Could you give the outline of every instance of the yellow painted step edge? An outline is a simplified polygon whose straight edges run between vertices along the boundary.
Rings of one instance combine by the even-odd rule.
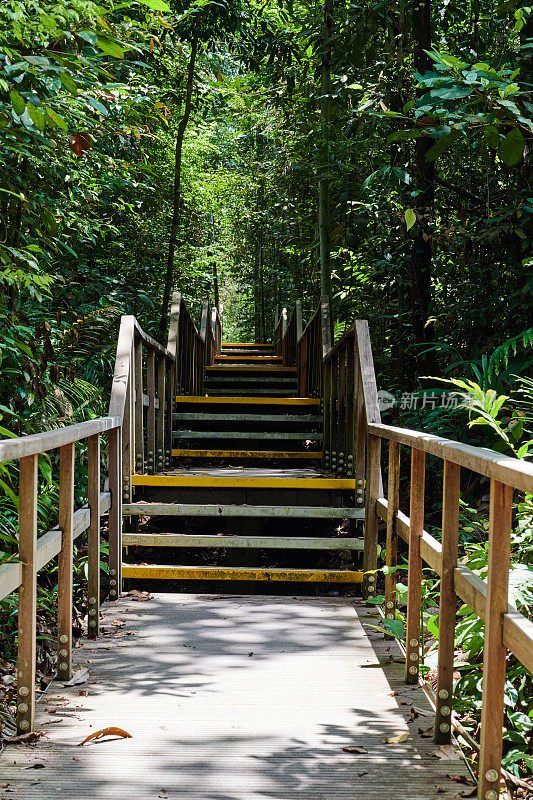
[[[300,570],[276,568],[264,569],[216,567],[190,567],[155,565],[136,565],[123,563],[122,574],[124,578],[155,579],[208,580],[242,580],[304,582],[362,583],[363,573],[359,571],[323,570]]]
[[[276,397],[218,396],[192,396],[184,395],[175,397],[175,403],[201,404],[211,405],[211,404],[260,405],[265,405],[320,406],[320,400],[316,398],[294,397],[288,397],[284,398]]]
[[[285,459],[320,460],[323,455],[323,451],[253,451],[237,450],[179,449],[174,448],[172,451],[172,456],[182,458],[232,458],[255,459]]]
[[[234,365],[219,364],[219,365],[205,367],[205,372],[210,373],[214,372],[221,373],[257,372],[271,373],[296,374],[296,367],[277,366],[277,365],[254,364]]]
[[[132,474],[132,486],[172,487],[247,488],[307,489],[328,489],[346,491],[355,491],[355,479],[345,478],[271,478],[259,477],[255,478],[235,477],[168,475],[154,475]]]

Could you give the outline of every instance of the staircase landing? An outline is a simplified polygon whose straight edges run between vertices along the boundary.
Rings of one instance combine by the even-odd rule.
[[[73,654],[76,668],[89,667],[89,683],[67,689],[55,681],[37,706],[37,727],[47,734],[31,747],[12,748],[2,764],[2,783],[9,783],[9,796],[25,800],[119,800],[158,800],[358,800],[382,798],[389,800],[450,800],[470,791],[447,776],[469,776],[464,762],[453,748],[444,748],[445,760],[437,758],[438,747],[419,733],[431,727],[433,718],[422,689],[404,685],[400,649],[367,627],[377,622],[364,605],[349,598],[269,597],[158,594],[145,603],[126,597],[105,607],[101,640],[84,642]],[[107,726],[118,726],[132,734],[132,739],[108,740],[78,748],[84,737]],[[386,741],[407,734],[405,741]],[[419,716],[410,722],[412,707]]]

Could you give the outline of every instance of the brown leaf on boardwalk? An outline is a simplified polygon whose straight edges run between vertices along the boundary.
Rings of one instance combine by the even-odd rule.
[[[114,727],[109,727],[100,730],[89,735],[81,742],[80,742],[78,746],[81,746],[90,741],[93,740],[101,739],[107,736],[110,736],[122,738],[132,738],[132,735],[120,728]]]
[[[45,735],[45,731],[40,730],[30,732],[12,737],[4,737],[4,741],[9,744],[30,744],[39,740],[43,736]]]
[[[126,593],[126,596],[135,601],[145,601],[153,599],[153,595],[148,592],[143,592],[139,590],[133,589]]]
[[[365,747],[359,746],[344,746],[346,747],[342,747],[342,751],[345,752],[355,754],[364,754],[368,753],[368,751]]]
[[[447,774],[447,778],[452,781],[463,784],[468,785],[470,785],[470,781],[468,780],[466,776],[462,775],[451,774]]]
[[[392,744],[401,743],[406,741],[408,737],[408,733],[405,733],[385,739],[387,743]]]
[[[442,760],[457,760],[457,753],[455,749],[452,745],[442,745],[438,747],[435,753],[436,757]]]
[[[430,727],[426,729],[425,730],[419,727],[418,730],[419,735],[424,738],[431,738],[433,735],[433,729],[434,728]]]

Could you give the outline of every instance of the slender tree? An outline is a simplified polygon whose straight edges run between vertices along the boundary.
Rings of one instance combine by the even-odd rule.
[[[166,335],[168,324],[168,311],[174,276],[174,259],[180,223],[181,189],[181,172],[184,136],[191,113],[194,82],[194,74],[198,48],[198,38],[192,38],[188,65],[184,109],[183,114],[178,126],[175,144],[175,155],[172,204],[172,217],[167,261],[159,330],[162,338]]]
[[[417,231],[413,244],[411,262],[412,266],[414,293],[413,300],[414,304],[413,323],[415,339],[419,344],[427,340],[426,325],[428,319],[431,299],[432,259],[432,246],[431,225],[435,196],[435,162],[426,158],[428,152],[435,142],[431,136],[426,134],[424,128],[432,128],[435,123],[430,116],[419,119],[423,135],[415,140],[414,170],[416,186],[418,190],[416,211],[418,219]],[[412,23],[414,65],[417,72],[423,75],[432,68],[432,62],[426,51],[431,50],[431,0],[414,0]]]
[[[321,298],[331,300],[332,295],[331,278],[330,233],[329,143],[331,100],[331,68],[333,25],[333,0],[324,0],[323,13],[323,45],[321,69],[320,101],[322,146],[321,147],[321,172],[318,188],[318,216],[319,238],[320,268],[320,284]]]

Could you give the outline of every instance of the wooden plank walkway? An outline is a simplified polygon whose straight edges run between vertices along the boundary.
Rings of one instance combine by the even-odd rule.
[[[149,800],[159,798],[198,800],[355,800],[367,798],[394,800],[424,800],[459,797],[470,789],[450,780],[447,775],[469,775],[463,760],[452,751],[450,761],[436,758],[437,746],[418,732],[433,723],[423,691],[405,685],[398,646],[365,627],[376,622],[364,604],[351,598],[277,597],[159,594],[147,602],[135,602],[127,597],[105,607],[103,625],[106,633],[96,642],[86,640],[73,652],[77,668],[88,667],[91,675],[86,685],[67,688],[54,682],[38,705],[37,724],[47,735],[33,746],[10,746],[0,758],[1,798],[28,800]],[[121,726],[134,738],[77,746],[87,735],[107,726]],[[386,740],[407,732],[407,741],[388,744]],[[412,706],[423,713],[408,725]],[[345,752],[345,747],[362,747],[361,753]],[[28,769],[39,762],[42,769]]]

